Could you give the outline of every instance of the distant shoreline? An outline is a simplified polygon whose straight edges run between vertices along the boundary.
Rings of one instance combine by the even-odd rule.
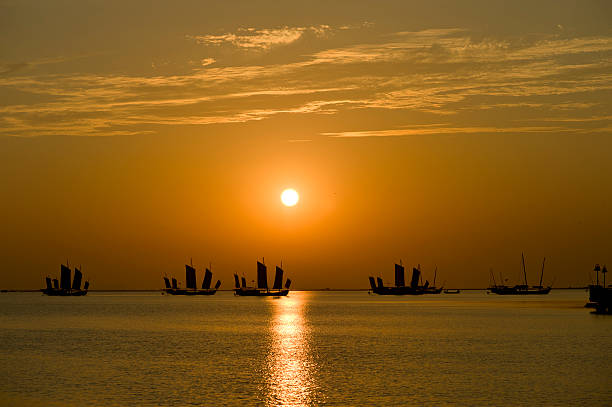
[[[89,289],[88,292],[105,293],[111,293],[118,292],[116,293],[139,292],[162,292],[164,289],[94,289]],[[369,291],[369,288],[357,288],[353,289],[333,288],[324,288],[322,289],[296,289],[290,291],[301,291],[324,292],[358,292]],[[20,293],[35,292],[40,292],[40,289],[0,289],[0,293],[7,293],[16,292]],[[585,290],[589,288],[586,286],[582,287],[565,287],[553,288],[553,290]],[[485,286],[484,288],[457,288],[461,291],[477,291],[488,290]],[[232,292],[234,289],[219,289],[218,291]]]

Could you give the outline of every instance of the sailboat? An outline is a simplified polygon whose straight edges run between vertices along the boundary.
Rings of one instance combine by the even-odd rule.
[[[422,291],[423,289],[423,294],[439,294],[443,291],[443,287],[437,287],[436,285],[437,271],[437,267],[436,267],[434,272],[434,276],[433,285],[430,285],[428,280],[426,280],[424,285],[421,286]],[[420,274],[420,265],[419,265],[417,270],[418,270]]]
[[[395,286],[385,286],[381,277],[375,279],[371,275],[369,278],[371,288],[370,292],[381,295],[412,295],[435,294],[439,294],[443,289],[434,286],[430,286],[428,281],[423,285],[419,285],[419,282],[421,274],[420,268],[413,268],[412,278],[409,286],[406,286],[405,281],[405,270],[400,261],[400,264],[395,263]]]
[[[87,294],[89,286],[89,282],[85,281],[83,288],[81,290],[82,276],[82,272],[75,266],[74,278],[71,283],[71,276],[72,272],[70,268],[66,265],[61,264],[60,277],[59,282],[56,278],[52,279],[48,276],[45,279],[46,287],[40,290],[44,294],[50,296],[83,296]]]
[[[521,253],[524,278],[524,284],[514,285],[516,286],[497,285],[494,280],[493,285],[488,288],[488,292],[500,295],[544,295],[549,293],[552,287],[550,286],[545,287],[542,285],[542,281],[545,263],[545,257],[543,260],[539,285],[535,286],[529,286],[527,280],[525,261],[523,253]]]
[[[234,273],[235,283],[235,288],[234,293],[238,296],[287,296],[291,284],[291,280],[287,279],[283,288],[283,276],[284,272],[282,267],[276,266],[276,270],[274,282],[272,289],[269,290],[267,278],[267,266],[262,262],[257,261],[257,287],[248,287],[246,281],[245,277],[239,278],[238,274]]]
[[[186,272],[186,288],[179,288],[177,278],[171,277],[172,283],[171,283],[169,278],[165,276],[163,277],[165,285],[164,292],[171,295],[214,295],[222,283],[218,279],[213,289],[212,287],[211,289],[212,275],[210,268],[206,268],[202,284],[200,289],[197,288],[196,270],[192,264],[189,265],[185,264]]]
[[[589,295],[590,307],[595,308],[595,313],[602,314],[612,314],[612,285],[606,285],[606,279],[607,269],[605,265],[601,268],[599,264],[596,264],[594,270],[596,272],[597,278],[596,284],[592,284],[588,286],[589,290]],[[603,286],[599,281],[599,272],[601,271],[603,275]]]

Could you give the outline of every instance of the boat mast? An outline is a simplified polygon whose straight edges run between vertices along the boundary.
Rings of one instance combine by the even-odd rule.
[[[419,265],[418,263],[417,268],[419,271],[420,283],[422,287],[423,284],[422,277],[422,273],[420,273],[420,263]]]
[[[437,270],[437,265],[435,268],[434,274],[433,287],[437,287],[436,286],[435,282],[436,284]]]
[[[543,260],[541,273],[539,285],[540,289],[542,286],[542,282],[544,269],[545,263],[545,258],[544,256]]]
[[[524,257],[524,255],[525,254],[521,253],[522,257],[522,263],[524,275],[525,283],[526,287],[528,285],[527,281],[526,272],[525,262]]]

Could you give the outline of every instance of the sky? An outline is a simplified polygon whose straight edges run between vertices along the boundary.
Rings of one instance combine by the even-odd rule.
[[[264,258],[270,269],[281,262],[297,288],[367,288],[369,274],[392,282],[394,262],[420,267],[430,281],[437,266],[437,283],[450,287],[487,287],[491,269],[515,284],[522,274],[521,252],[525,253],[530,285],[538,282],[542,259],[546,257],[544,283],[563,287],[589,284],[594,263],[612,263],[612,3],[605,1],[273,1],[54,1],[0,0],[0,288],[39,289],[46,275],[58,275],[60,262],[81,266],[93,289],[153,289],[161,287],[164,273],[184,279],[184,264],[192,261],[200,274],[209,263],[224,288],[232,288],[233,272],[255,279],[256,260]],[[282,206],[279,193],[290,187],[298,191],[301,201],[292,209]]]

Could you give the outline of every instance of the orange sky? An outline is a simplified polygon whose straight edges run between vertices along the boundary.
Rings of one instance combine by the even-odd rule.
[[[192,258],[199,271],[209,262],[227,289],[234,271],[255,277],[255,260],[264,256],[270,267],[282,261],[296,288],[365,288],[370,273],[392,280],[393,263],[401,259],[409,267],[420,263],[428,279],[438,266],[438,278],[449,286],[486,287],[490,267],[516,282],[521,273],[520,252],[525,251],[531,283],[536,283],[543,255],[547,257],[545,280],[559,286],[586,284],[594,262],[612,264],[611,170],[612,12],[608,2],[504,2],[387,1],[374,8],[367,2],[257,2],[226,2],[212,6],[194,2],[76,2],[0,1],[0,259],[0,288],[38,288],[47,274],[57,274],[62,260],[81,265],[93,288],[159,288],[164,272],[184,278],[183,264]],[[285,187],[294,187],[302,198],[295,208],[283,208],[278,197]]]

